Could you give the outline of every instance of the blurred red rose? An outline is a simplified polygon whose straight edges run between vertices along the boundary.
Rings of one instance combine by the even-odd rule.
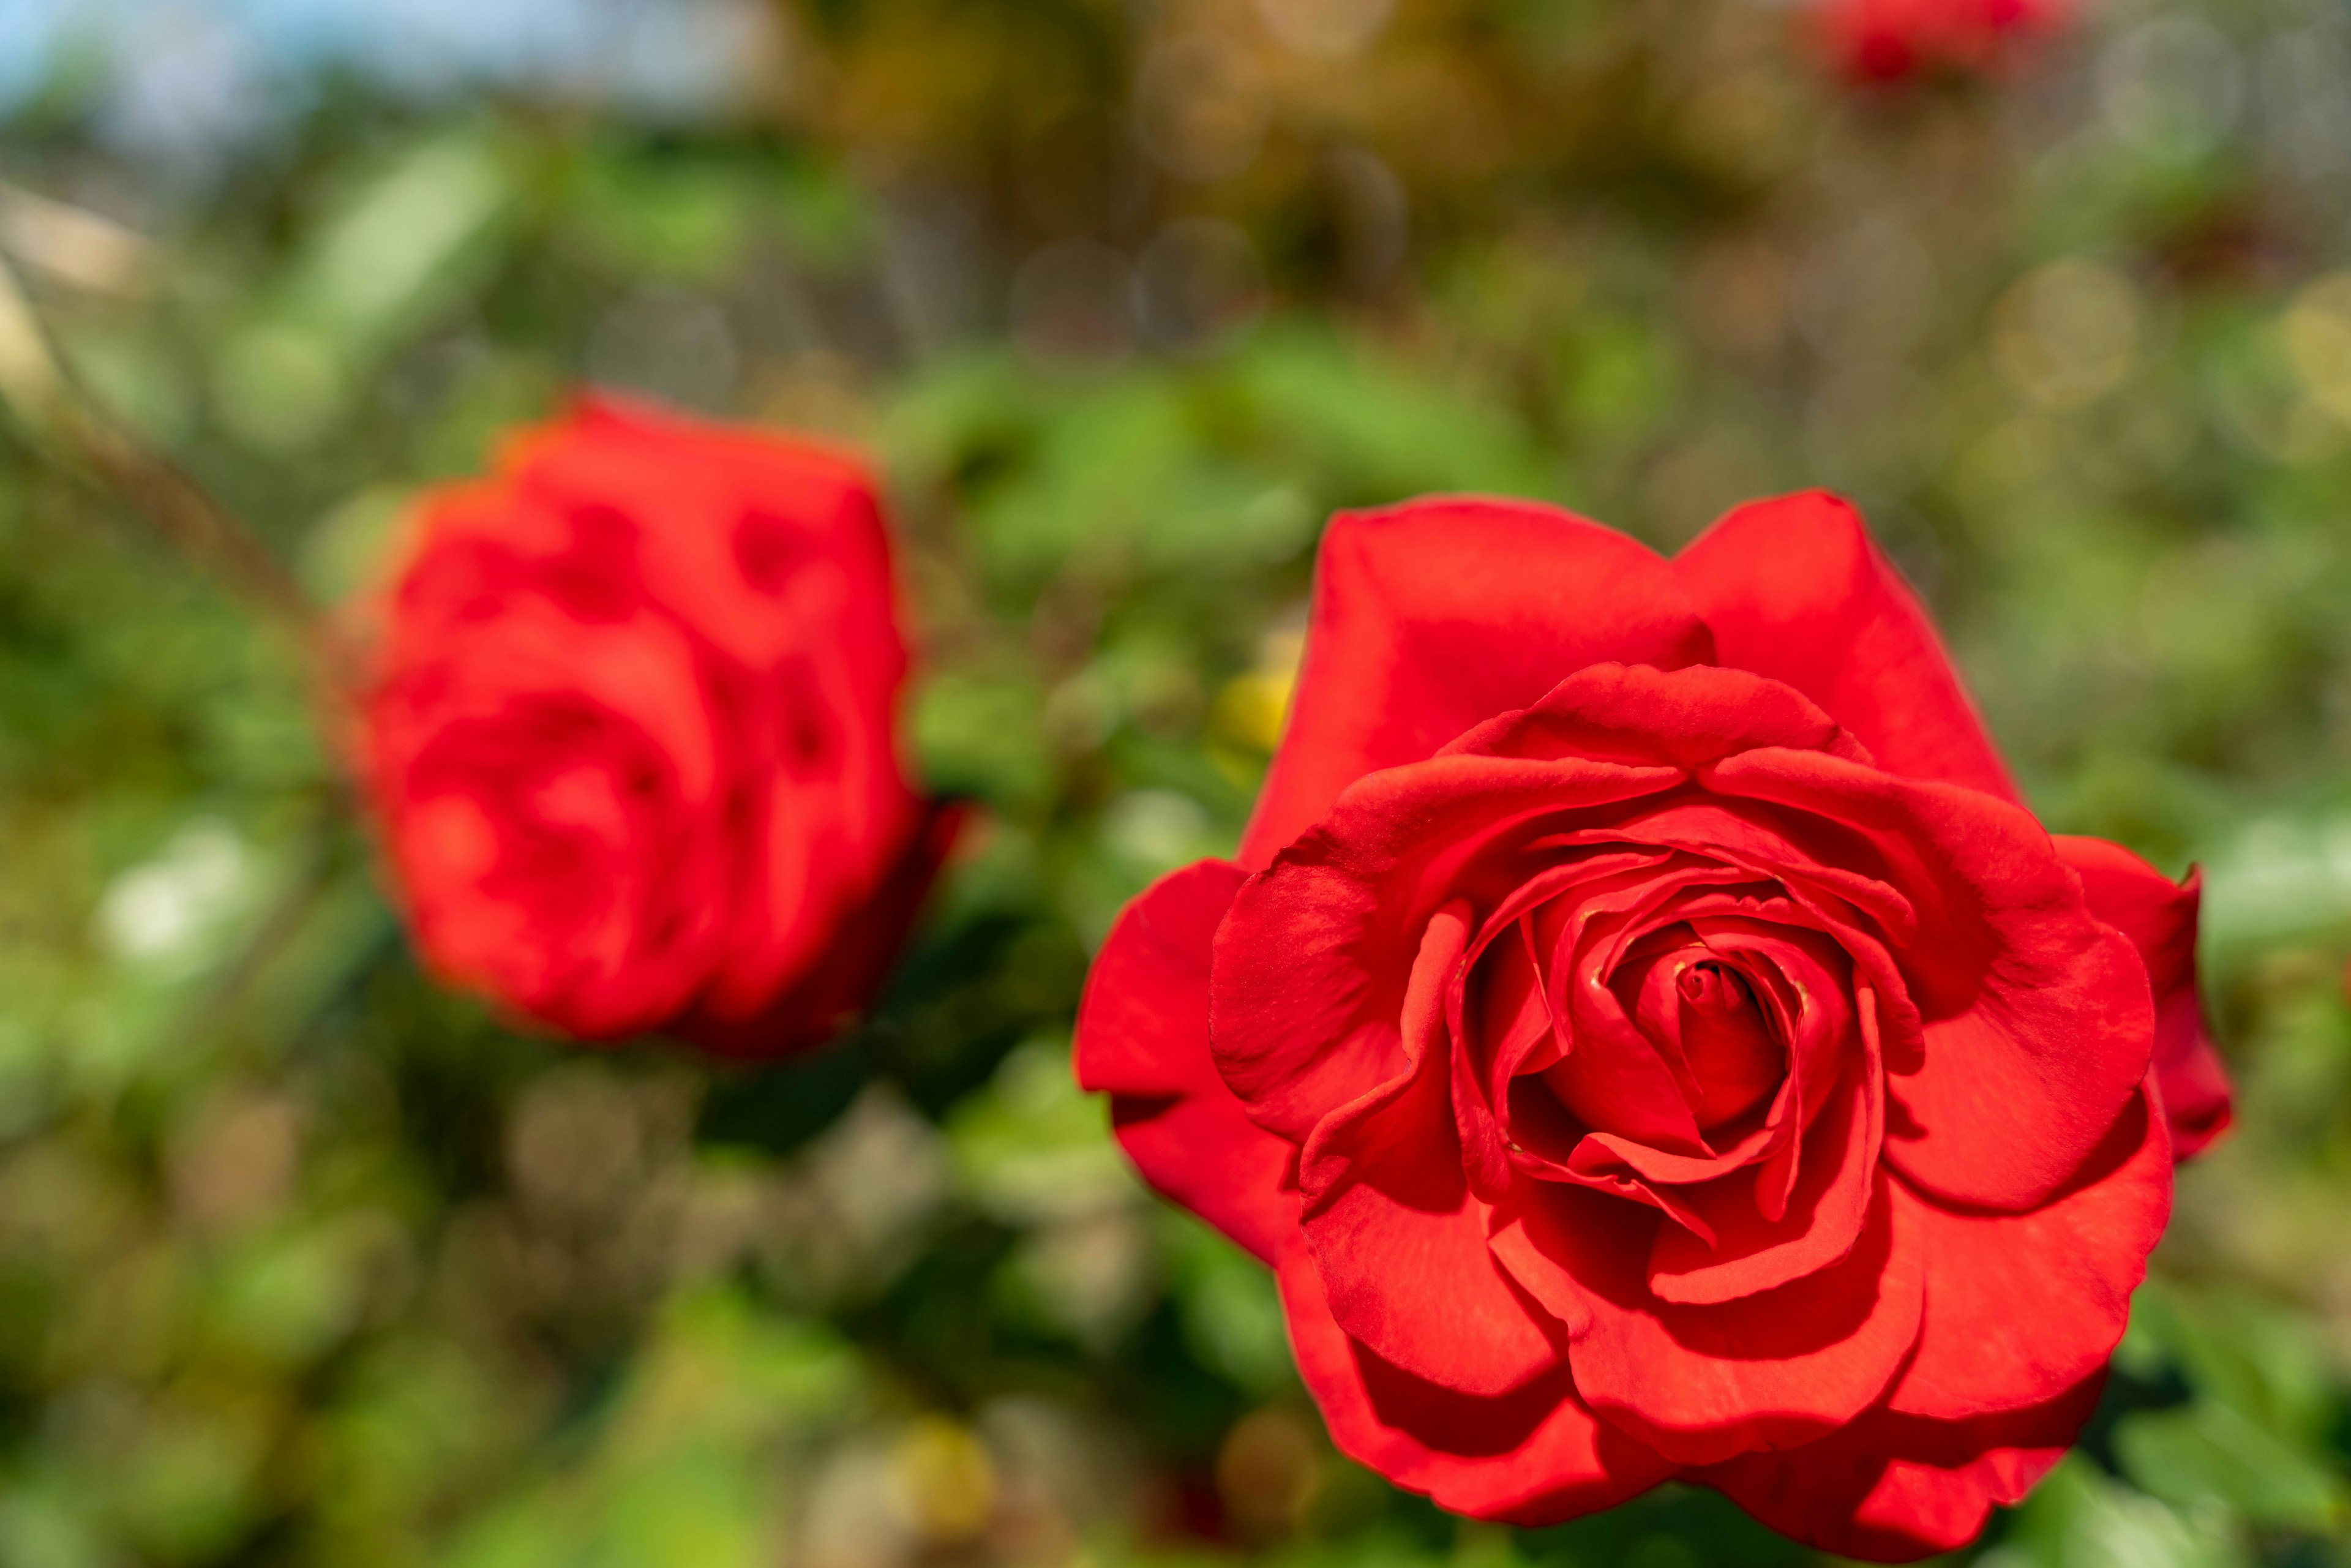
[[[2024,809],[1926,618],[1844,502],[1811,494],[1742,507],[1670,562],[1601,527],[1536,504],[1452,497],[1337,518],[1323,542],[1304,670],[1287,732],[1238,857],[1177,871],[1129,906],[1095,964],[1078,1024],[1081,1081],[1112,1093],[1118,1136],[1148,1179],[1276,1267],[1300,1368],[1345,1452],[1460,1513],[1538,1524],[1612,1504],[1673,1476],[1712,1485],[1786,1533],[1844,1554],[1905,1559],[1961,1543],[2053,1464],[2086,1417],[2170,1201],[2172,1159],[2226,1124],[2229,1094],[2199,1018],[2193,968],[2195,896],[2112,844],[2051,838]]]
[[[420,507],[420,533],[382,610],[381,656],[364,709],[365,772],[415,938],[434,968],[521,1015],[587,1040],[665,1028],[726,1052],[769,1054],[820,1041],[867,999],[896,948],[954,824],[916,799],[897,757],[893,714],[905,667],[886,540],[871,480],[852,460],[814,445],[590,399],[562,422],[514,437],[494,478],[432,492]]]
[[[2024,39],[2055,31],[2066,16],[2063,0],[1822,0],[1811,19],[1827,52],[1847,77],[1864,82],[1891,82],[1938,71],[1979,72],[1999,66]]]

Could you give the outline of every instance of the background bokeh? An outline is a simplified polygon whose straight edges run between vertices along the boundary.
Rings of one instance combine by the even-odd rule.
[[[2351,1563],[2351,16],[2331,0],[2111,0],[2001,78],[1855,90],[1811,49],[1800,13],[1747,0],[0,0],[0,248],[90,397],[231,504],[322,601],[362,589],[416,484],[479,467],[505,423],[544,415],[581,379],[859,441],[885,466],[925,651],[908,728],[929,779],[987,808],[884,1003],[834,1052],[768,1071],[719,1070],[658,1041],[593,1055],[514,1035],[417,973],[314,716],[299,644],[23,423],[0,420],[0,1563],[13,1568],[249,1563],[475,1568],[1095,1568],[1253,1560],[1296,1568],[1802,1563],[1712,1495],[1681,1490],[1548,1532],[1458,1524],[1334,1457],[1295,1380],[1264,1271],[1137,1187],[1066,1071],[1069,1027],[1089,949],[1149,877],[1233,842],[1280,726],[1319,522],[1334,507],[1470,486],[1558,499],[1670,549],[1744,497],[1817,484],[1851,493],[1930,601],[2043,818],[2207,874],[2207,991],[2241,1090],[2239,1131],[2194,1169],[2085,1445],[1975,1555],[2001,1568]]]

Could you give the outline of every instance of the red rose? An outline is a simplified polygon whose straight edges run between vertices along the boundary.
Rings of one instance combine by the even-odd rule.
[[[2065,15],[2061,0],[1823,0],[1812,20],[1824,49],[1846,77],[1859,82],[1886,83],[1907,79],[1928,72],[1979,72],[1996,68],[2027,37],[2055,31]]]
[[[722,1050],[768,1054],[820,1040],[867,998],[893,955],[951,828],[917,801],[897,758],[893,716],[907,658],[896,623],[888,548],[871,481],[853,462],[810,445],[590,400],[562,422],[515,438],[493,479],[434,491],[422,506],[420,535],[386,605],[382,661],[363,712],[366,774],[418,944],[435,968],[525,1016],[590,1040],[667,1027]]]
[[[2024,809],[1922,612],[1842,501],[1810,494],[1742,507],[1670,562],[1600,527],[1536,504],[1452,497],[1339,517],[1325,536],[1304,670],[1288,730],[1238,856],[1176,872],[1127,909],[1095,964],[1078,1023],[1080,1078],[1112,1095],[1119,1138],[1150,1181],[1276,1267],[1300,1368],[1344,1451],[1458,1512],[1536,1524],[1615,1503],[1672,1476],[1712,1485],[1784,1532],[1846,1554],[1904,1559],[1959,1544],[2053,1464],[2087,1415],[2169,1203],[2173,1155],[2226,1123],[2228,1093],[2199,1020],[2192,966],[2195,897],[2112,844],[2051,838]]]

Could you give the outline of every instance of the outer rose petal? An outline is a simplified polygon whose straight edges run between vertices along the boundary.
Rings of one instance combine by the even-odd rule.
[[[1917,1349],[1887,1403],[1896,1413],[1949,1420],[2033,1406],[2056,1396],[2102,1367],[2126,1325],[2130,1299],[2168,1217],[2171,1191],[2169,1146],[2149,1092],[2144,1091],[2074,1185],[2043,1208],[2022,1215],[1953,1211],[1896,1183],[1893,1199],[1909,1211],[1926,1254],[1926,1314]]]
[[[1673,570],[1714,635],[1715,663],[1774,677],[1809,696],[1864,745],[1882,768],[1899,774],[1964,784],[2016,802],[2021,799],[1923,609],[1872,541],[1856,510],[1838,497],[1816,490],[1745,505],[1727,515],[1673,559]]]
[[[1470,727],[1533,703],[1574,670],[1604,660],[1677,668],[1709,660],[1708,636],[1664,560],[1630,538],[1550,506],[1464,496],[1421,499],[1380,511],[1342,514],[1331,522],[1321,545],[1306,656],[1288,728],[1238,852],[1241,864],[1257,870],[1324,813],[1344,788],[1369,771],[1423,760]]]
[[[1790,1536],[1838,1554],[1887,1562],[1910,1561],[1963,1545],[1981,1531],[1991,1507],[2019,1502],[2060,1459],[2095,1406],[2105,1378],[2103,1368],[2056,1397],[2030,1408],[1962,1421],[1934,1421],[1873,1411],[1818,1441],[1782,1452],[1748,1454],[1699,1475],[1761,1521]]]
[[[1284,1239],[1296,1235],[1298,1204],[1291,1146],[1251,1124],[1228,1092],[1162,1099],[1113,1095],[1112,1103],[1113,1133],[1123,1150],[1155,1190],[1202,1218],[1262,1261],[1270,1262]]]
[[[1255,1125],[1217,1072],[1208,1051],[1208,976],[1213,936],[1246,873],[1228,862],[1207,860],[1165,875],[1131,904],[1114,924],[1089,977],[1076,1027],[1073,1065],[1081,1088],[1112,1093],[1114,1134],[1153,1187],[1204,1218],[1270,1265],[1296,1229],[1299,1200],[1291,1173],[1295,1151],[1291,1145]]]
[[[1156,1097],[1195,1093],[1219,1082],[1208,1053],[1206,1026],[1207,989],[1214,936],[1248,873],[1227,861],[1207,859],[1166,873],[1131,902],[1116,919],[1089,974],[1079,1010],[1074,1040],[1074,1067],[1081,1086],[1088,1091]]]
[[[2095,838],[2058,835],[2053,839],[2061,858],[2080,875],[2092,915],[2122,931],[2137,946],[2148,973],[2157,1015],[2153,1071],[2169,1127],[2174,1157],[2184,1160],[2200,1152],[2227,1130],[2232,1120],[2232,1099],[2226,1071],[2205,1028],[2194,962],[2201,880],[2193,869],[2183,883],[2173,883],[2152,866],[2119,845]]]
[[[1578,1399],[1565,1365],[1501,1397],[1476,1397],[1438,1387],[1386,1363],[1340,1329],[1328,1306],[1320,1273],[1304,1249],[1293,1247],[1280,1259],[1280,1281],[1292,1345],[1301,1375],[1341,1450],[1405,1488],[1429,1495],[1440,1507],[1473,1517],[1532,1526],[1552,1523],[1628,1500],[1675,1473],[1670,1462],[1596,1417]]]

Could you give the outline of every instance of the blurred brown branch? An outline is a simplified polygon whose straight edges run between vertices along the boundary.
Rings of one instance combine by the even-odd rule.
[[[98,411],[68,372],[9,259],[0,254],[0,398],[16,413],[45,455],[112,490],[176,551],[213,575],[256,610],[291,633],[309,653],[333,706],[349,694],[357,677],[350,651],[327,622],[308,593],[249,527],[169,458],[146,447]]]

